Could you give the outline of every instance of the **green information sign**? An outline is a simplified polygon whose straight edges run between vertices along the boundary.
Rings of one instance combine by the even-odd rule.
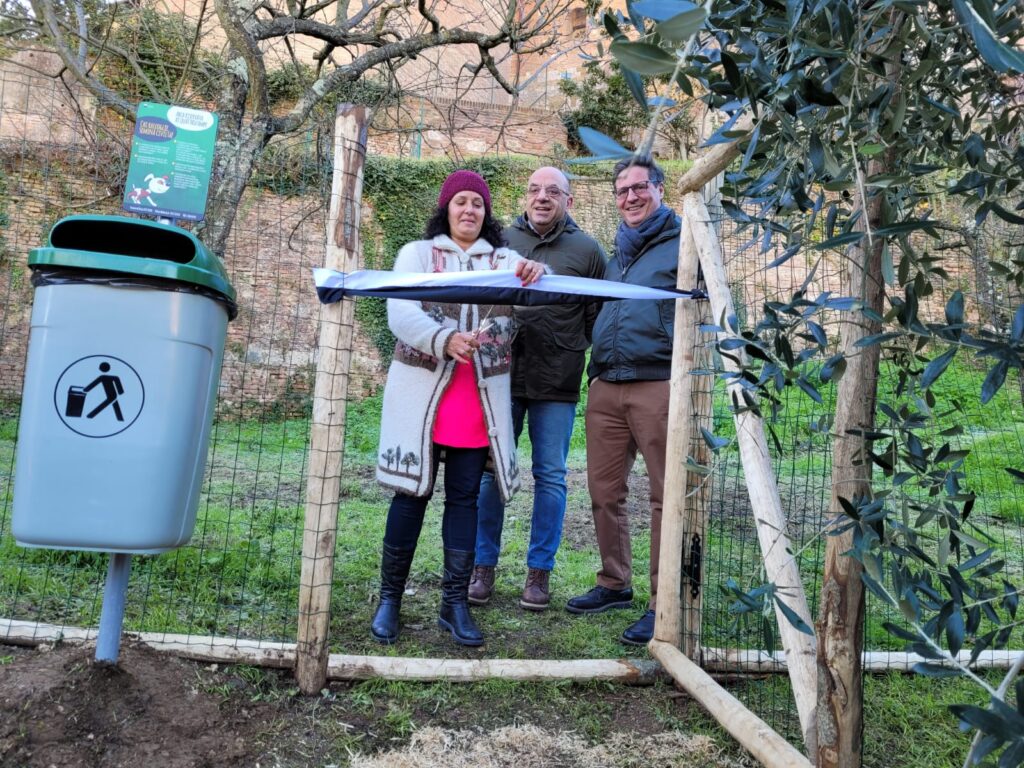
[[[203,220],[213,159],[218,119],[216,114],[196,109],[143,102],[139,104],[132,141],[131,154],[123,205],[125,211],[161,217],[197,221]]]

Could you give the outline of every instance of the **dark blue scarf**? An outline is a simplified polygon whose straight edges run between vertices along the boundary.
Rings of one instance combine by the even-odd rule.
[[[673,210],[662,204],[656,211],[636,227],[629,227],[624,222],[620,222],[615,237],[615,249],[621,270],[625,270],[650,240],[661,232],[670,222],[674,224],[675,214]]]

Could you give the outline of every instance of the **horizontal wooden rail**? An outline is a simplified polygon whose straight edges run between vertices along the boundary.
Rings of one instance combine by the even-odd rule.
[[[661,672],[661,664],[635,659],[559,660],[522,660],[502,659],[466,660],[382,657],[330,654],[327,675],[332,679],[363,679],[376,676],[392,679],[419,680],[478,680],[494,677],[519,680],[569,679],[585,681],[598,679],[638,684],[653,682]],[[124,633],[125,643],[140,645],[161,652],[200,661],[246,664],[278,668],[293,668],[295,661],[295,643],[170,633],[129,631]],[[77,645],[95,644],[97,629],[6,619],[0,619],[0,643],[29,647],[60,642]],[[738,649],[702,648],[704,670],[711,673],[761,674],[786,672],[785,653]],[[864,669],[871,672],[910,671],[913,665],[926,659],[915,654],[877,651],[864,653]],[[989,650],[982,653],[971,669],[1009,669],[1024,650]],[[966,665],[970,658],[968,650],[957,655],[958,662]]]
[[[729,673],[751,674],[762,673],[787,673],[786,655],[784,651],[769,652],[758,650],[703,648],[701,667],[707,672],[720,674]],[[865,672],[880,673],[893,671],[910,672],[914,665],[922,662],[940,663],[912,653],[879,651],[867,651],[862,654],[862,665]],[[956,657],[959,664],[968,665],[974,670],[987,669],[1009,669],[1024,652],[1020,650],[985,650],[974,663],[970,664],[971,651],[961,651]]]
[[[634,685],[652,684],[663,676],[660,665],[650,660],[624,659],[564,660],[483,659],[476,660],[387,657],[329,654],[326,677],[333,680],[358,680],[378,677],[392,680],[469,682],[496,678],[517,681],[568,680],[582,681],[602,680]],[[296,643],[258,641],[223,637],[151,632],[124,632],[125,644],[140,645],[156,651],[194,660],[230,664],[243,664],[289,669],[295,666]],[[97,633],[96,628],[82,628],[31,622],[0,619],[0,642],[16,645],[34,646],[59,642],[84,645],[95,643]]]

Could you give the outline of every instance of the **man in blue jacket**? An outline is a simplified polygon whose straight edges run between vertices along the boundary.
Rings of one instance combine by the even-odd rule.
[[[512,349],[511,391],[514,430],[517,443],[526,421],[532,446],[532,472],[535,482],[529,546],[526,559],[527,575],[519,606],[532,611],[546,610],[550,601],[549,580],[561,539],[567,497],[566,464],[588,346],[598,308],[592,303],[515,308],[518,327]],[[578,228],[570,214],[573,198],[567,176],[555,167],[541,167],[530,176],[526,192],[526,212],[504,231],[510,247],[525,257],[545,264],[556,274],[592,278],[604,277],[606,258],[598,242]],[[491,475],[485,473],[479,494],[476,562],[469,590],[469,603],[487,605],[492,595],[505,511]]]
[[[621,634],[622,643],[644,645],[653,637],[659,559],[661,519],[665,469],[674,314],[674,302],[629,300],[604,303],[595,323],[588,375],[590,382],[586,419],[588,482],[596,533],[602,564],[593,589],[568,601],[566,610],[580,615],[633,605],[631,542],[626,506],[627,482],[637,450],[644,458],[650,483],[650,602],[644,614]],[[681,223],[679,215],[663,204],[664,173],[650,158],[635,158],[618,163],[613,170],[614,196],[621,218],[615,239],[615,251],[606,271],[606,279],[659,288],[675,288]]]

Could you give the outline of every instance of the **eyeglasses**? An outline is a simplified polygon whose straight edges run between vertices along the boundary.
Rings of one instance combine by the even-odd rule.
[[[553,199],[557,199],[563,195],[568,196],[569,193],[553,185],[552,186],[542,187],[535,185],[530,185],[526,191],[528,197],[535,197],[539,195],[543,189],[546,195],[546,196]]]
[[[647,192],[648,187],[652,182],[647,180],[624,187],[615,189],[614,192],[616,198],[623,199],[627,197],[631,190],[636,196],[644,196]]]

